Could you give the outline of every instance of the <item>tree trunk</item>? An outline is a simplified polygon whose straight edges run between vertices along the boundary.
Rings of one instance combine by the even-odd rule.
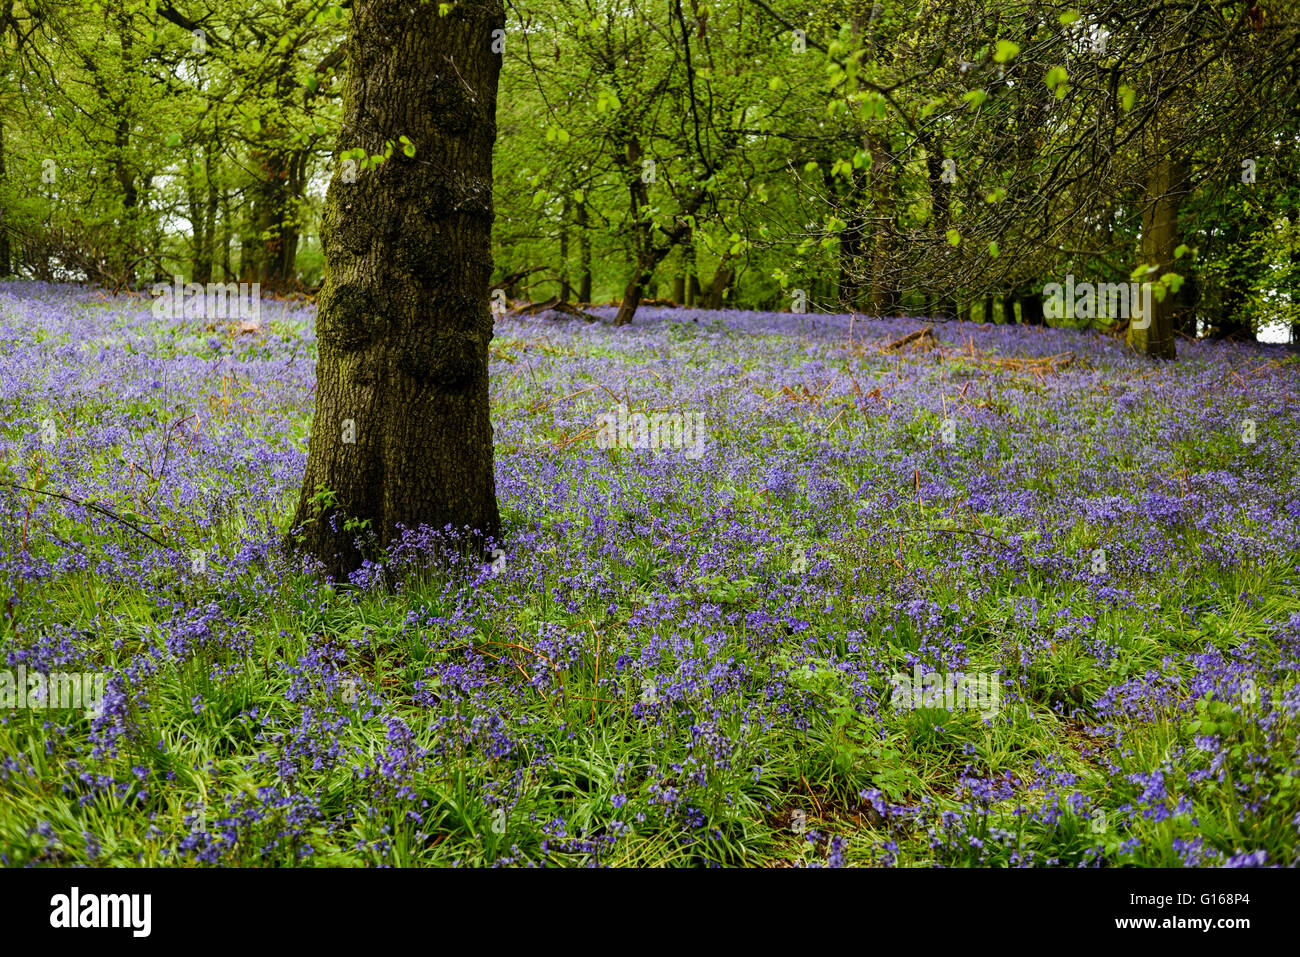
[[[1141,254],[1143,263],[1158,267],[1152,279],[1172,270],[1174,266],[1174,251],[1178,243],[1178,216],[1181,199],[1186,188],[1187,163],[1169,149],[1158,145],[1155,159],[1146,181],[1142,212]],[[1151,297],[1151,315],[1144,329],[1131,321],[1128,332],[1128,342],[1138,352],[1151,358],[1176,359],[1174,332],[1175,297],[1167,295],[1162,302]]]
[[[1140,252],[1142,264],[1157,267],[1150,277],[1153,281],[1169,271],[1184,272],[1184,268],[1175,269],[1174,252],[1179,242],[1178,219],[1181,201],[1188,189],[1190,167],[1175,133],[1187,107],[1182,98],[1189,92],[1180,90],[1178,95],[1161,103],[1144,140],[1145,152],[1150,164],[1147,170],[1141,202],[1142,225]],[[1162,302],[1151,295],[1151,315],[1140,324],[1130,321],[1127,336],[1128,344],[1137,352],[1148,357],[1172,360],[1176,358],[1174,330],[1178,305],[1174,296],[1167,294]]]
[[[983,322],[992,324],[994,321],[994,297],[992,293],[989,293],[985,296],[983,308]]]
[[[273,143],[269,147],[252,150],[251,157],[257,168],[257,178],[253,190],[254,235],[263,246],[257,258],[257,274],[251,278],[268,290],[282,290],[292,285],[298,235],[296,215],[297,196],[295,171],[296,157]],[[274,138],[275,131],[268,129],[268,134]]]
[[[11,271],[11,251],[6,213],[4,208],[0,205],[0,278],[8,276]],[[7,176],[5,164],[4,131],[2,122],[0,122],[0,191],[7,190]]]
[[[1291,213],[1291,227],[1290,234],[1291,248],[1289,256],[1290,266],[1290,304],[1292,311],[1292,318],[1290,326],[1290,345],[1300,346],[1300,204]]]
[[[560,257],[559,284],[559,301],[565,303],[569,301],[571,297],[568,260],[569,256],[569,234],[568,230],[569,202],[567,196],[563,202],[559,236],[559,253]]]
[[[875,133],[868,140],[872,159],[870,182],[873,228],[870,271],[871,295],[868,311],[877,317],[902,314],[901,299],[895,275],[890,267],[896,229],[897,206],[894,200],[894,184],[890,169],[891,159],[888,137]]]
[[[221,262],[223,273],[222,277],[223,281],[228,282],[235,276],[231,261],[231,248],[233,244],[232,223],[229,204],[229,190],[222,189],[220,199],[222,218]]]
[[[1044,324],[1044,306],[1041,295],[1026,291],[1019,296],[1021,320],[1022,324],[1033,326],[1040,326]]]
[[[619,308],[613,321],[613,325],[624,325],[631,322],[639,306],[644,293],[647,274],[643,272],[639,262],[634,268],[633,276],[626,285],[620,301]]]
[[[725,294],[734,279],[735,273],[728,256],[724,255],[718,265],[711,283],[707,303],[707,308],[720,311],[725,305]]]
[[[694,240],[694,232],[691,230],[686,233],[685,245],[683,251],[685,295],[684,302],[687,308],[696,308],[699,290],[698,279],[696,273],[697,267]]]
[[[187,189],[193,238],[192,276],[194,282],[206,284],[212,280],[216,200],[215,184],[211,180],[210,162],[211,149],[203,146],[205,157],[203,182],[198,181],[197,164],[188,164],[187,169]],[[200,196],[201,189],[207,190],[201,203]]]
[[[592,254],[590,236],[588,231],[587,208],[585,203],[578,203],[577,220],[580,232],[580,249],[581,271],[579,285],[578,298],[581,303],[590,303],[592,299],[592,276],[591,272]]]
[[[370,153],[382,153],[385,141],[407,135],[417,150],[413,159],[398,151],[383,165],[362,171],[353,185],[334,173],[321,223],[326,272],[318,303],[319,355],[314,419],[307,467],[294,525],[302,528],[302,544],[338,580],[357,568],[366,556],[344,521],[367,522],[372,547],[387,547],[399,534],[399,526],[468,529],[494,537],[499,529],[488,396],[488,348],[493,326],[486,294],[492,270],[492,161],[500,54],[492,52],[492,31],[505,29],[502,0],[461,0],[443,17],[437,4],[411,4],[406,0],[357,0],[352,14],[340,148],[362,146]]]

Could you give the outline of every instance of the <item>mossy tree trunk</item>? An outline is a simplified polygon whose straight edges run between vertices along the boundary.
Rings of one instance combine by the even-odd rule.
[[[495,535],[499,530],[488,397],[488,349],[493,330],[487,292],[491,273],[492,169],[496,100],[505,14],[501,0],[461,0],[443,17],[437,4],[390,0],[358,0],[353,10],[340,146],[378,154],[405,135],[415,148],[411,158],[398,146],[388,161],[348,176],[346,163],[337,162],[321,223],[326,272],[318,301],[319,353],[314,423],[295,525],[302,525],[304,547],[337,579],[358,567],[364,557],[347,520],[368,522],[378,548],[393,542],[401,526],[448,526]]]
[[[1141,254],[1143,263],[1157,267],[1153,280],[1175,268],[1174,253],[1179,240],[1178,221],[1180,202],[1187,189],[1187,163],[1171,149],[1172,145],[1157,135],[1158,154],[1147,176],[1142,212]],[[1136,351],[1151,358],[1176,359],[1174,332],[1177,302],[1174,296],[1168,294],[1162,302],[1152,297],[1149,324],[1130,323],[1127,340]]]

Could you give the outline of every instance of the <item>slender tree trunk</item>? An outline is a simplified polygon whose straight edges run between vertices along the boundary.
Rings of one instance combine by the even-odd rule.
[[[212,154],[215,144],[209,143],[205,153],[205,175],[207,192],[204,223],[204,242],[201,255],[205,276],[204,283],[211,281],[214,267],[218,207],[219,208],[219,192],[213,176],[212,163]]]
[[[274,290],[282,289],[288,284],[289,274],[286,267],[288,232],[291,157],[281,149],[274,145],[252,151],[252,158],[257,167],[258,178],[253,191],[254,232],[262,248],[257,258],[258,270],[253,279],[260,282],[264,288]],[[268,132],[274,137],[274,130]]]
[[[569,233],[568,229],[569,215],[569,202],[567,196],[563,202],[559,235],[559,248],[560,264],[559,277],[560,281],[559,300],[566,303],[571,299],[571,290],[569,280]]]
[[[213,252],[213,231],[215,227],[215,196],[214,187],[209,177],[205,175],[205,182],[199,182],[196,166],[191,164],[187,169],[187,193],[193,237],[193,253],[191,271],[194,282],[206,284],[212,280]],[[200,196],[205,188],[207,192],[201,202]],[[209,164],[205,156],[205,170]]]
[[[1289,256],[1290,266],[1290,303],[1292,319],[1290,326],[1290,345],[1300,346],[1300,204],[1291,213],[1290,234],[1291,247]]]
[[[725,294],[734,279],[735,273],[728,256],[724,255],[718,265],[710,285],[707,308],[720,311],[725,305]]]
[[[191,274],[194,282],[207,282],[199,278],[204,226],[197,193],[197,186],[194,175],[194,164],[185,164],[186,174],[185,178],[186,196],[192,233]]]
[[[1044,324],[1044,307],[1041,294],[1037,294],[1025,289],[1019,296],[1021,323],[1025,325],[1040,326]]]
[[[868,232],[868,173],[856,169],[851,177],[848,193],[844,201],[846,224],[839,237],[839,270],[837,299],[841,310],[855,314],[862,306],[863,290],[866,284],[864,274],[864,257]]]
[[[580,254],[580,263],[581,269],[578,296],[580,302],[589,304],[592,300],[592,252],[590,236],[588,229],[588,219],[586,202],[578,204],[577,213],[577,220],[579,228]]]
[[[235,274],[232,268],[231,255],[231,249],[233,242],[232,224],[229,205],[229,191],[222,189],[221,194],[222,226],[221,259],[223,274],[223,281],[230,281]]]
[[[12,259],[6,210],[0,204],[0,278],[10,275]],[[5,160],[4,126],[0,117],[0,191],[7,190],[7,176]]]
[[[1178,216],[1181,199],[1186,188],[1187,164],[1182,158],[1173,154],[1164,142],[1165,149],[1157,148],[1157,156],[1147,178],[1142,213],[1141,252],[1143,263],[1157,266],[1156,277],[1174,269],[1174,251],[1178,243]],[[1163,301],[1151,299],[1151,315],[1144,329],[1131,321],[1128,332],[1128,341],[1136,351],[1151,358],[1175,359],[1174,318],[1176,307],[1175,297],[1167,295]]]
[[[318,302],[319,353],[315,408],[306,473],[295,519],[304,545],[337,580],[357,568],[365,555],[345,522],[367,522],[375,547],[388,546],[402,527],[443,526],[495,535],[499,531],[488,398],[488,346],[493,332],[487,294],[492,268],[492,154],[500,54],[492,51],[493,31],[505,29],[502,0],[461,0],[443,17],[434,3],[412,4],[407,0],[357,0],[352,13],[340,146],[382,152],[385,141],[407,135],[417,150],[412,160],[399,151],[379,167],[362,171],[352,185],[335,172],[321,222],[326,274]]]
[[[697,266],[696,261],[693,230],[688,230],[685,235],[683,253],[682,253],[684,276],[684,303],[687,308],[695,308],[699,289],[696,273]]]

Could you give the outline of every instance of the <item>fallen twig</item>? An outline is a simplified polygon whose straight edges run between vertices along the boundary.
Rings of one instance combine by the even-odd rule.
[[[588,321],[597,322],[603,321],[600,317],[587,312],[574,306],[569,303],[560,301],[557,296],[539,303],[532,303],[512,309],[511,312],[515,315],[535,315],[549,311],[559,313]]]
[[[927,348],[934,346],[937,342],[931,328],[927,327],[908,334],[888,344],[884,347],[886,351],[895,351],[913,343],[919,343],[928,338]]]
[[[35,494],[40,494],[63,500],[82,507],[91,509],[100,513],[149,540],[160,547],[172,550],[178,550],[175,546],[167,544],[154,537],[135,524],[112,511],[92,501],[85,501],[57,492],[52,492],[26,487],[11,483],[4,483],[6,487]]]

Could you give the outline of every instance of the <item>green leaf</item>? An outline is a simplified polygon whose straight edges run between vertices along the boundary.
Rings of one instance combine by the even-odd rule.
[[[1136,91],[1132,88],[1126,85],[1121,85],[1118,90],[1119,95],[1122,108],[1126,111],[1131,110],[1134,104],[1136,95]]]
[[[946,234],[947,240],[951,245],[955,247],[959,245],[961,241],[960,233],[954,228],[948,230]]]
[[[175,147],[181,145],[182,138],[180,133],[171,133],[167,138],[165,145],[168,147]]]
[[[988,248],[989,253],[992,258],[997,258],[999,255],[999,247],[997,241],[990,241]]]
[[[1081,15],[1078,11],[1070,10],[1063,13],[1058,16],[1058,22],[1063,26],[1067,26],[1079,20]]]
[[[1174,258],[1179,259],[1190,251],[1190,247],[1185,244],[1181,244],[1174,250]]]
[[[1009,40],[999,39],[996,43],[995,52],[993,58],[995,62],[1002,63],[1009,62],[1015,58],[1020,51],[1020,46],[1016,43]]]
[[[976,108],[982,105],[987,99],[988,94],[983,89],[977,89],[969,91],[963,95],[962,99]]]
[[[1184,277],[1178,274],[1172,272],[1163,274],[1160,279],[1161,283],[1168,287],[1169,291],[1176,294],[1184,281]]]
[[[1058,85],[1068,82],[1068,71],[1062,66],[1055,66],[1048,71],[1045,77],[1045,81],[1049,89],[1056,89]]]

